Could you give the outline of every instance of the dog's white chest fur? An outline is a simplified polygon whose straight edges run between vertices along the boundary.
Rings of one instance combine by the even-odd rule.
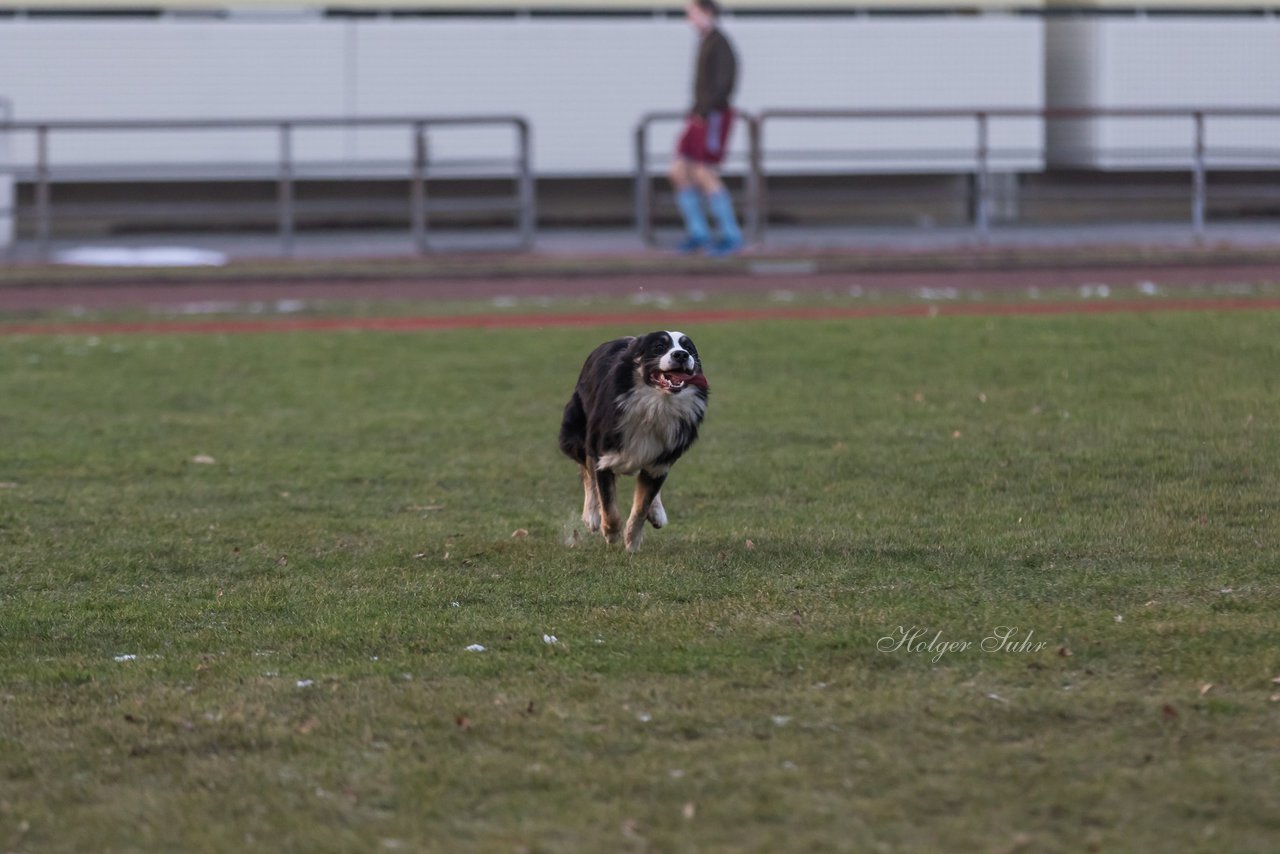
[[[621,449],[605,454],[597,463],[597,470],[611,470],[620,475],[633,475],[643,469],[654,475],[665,474],[671,465],[655,465],[655,461],[679,443],[681,435],[690,422],[697,423],[705,412],[706,399],[690,391],[677,394],[666,393],[646,384],[640,384],[618,398]]]

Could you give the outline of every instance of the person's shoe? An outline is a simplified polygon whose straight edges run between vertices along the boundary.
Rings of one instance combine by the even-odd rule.
[[[744,244],[740,238],[721,238],[707,249],[707,255],[710,257],[724,257],[735,254],[743,248]]]
[[[710,241],[706,238],[691,235],[684,238],[676,247],[676,251],[682,254],[691,254],[698,253],[711,248]]]

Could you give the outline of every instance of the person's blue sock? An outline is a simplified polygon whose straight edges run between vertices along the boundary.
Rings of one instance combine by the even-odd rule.
[[[735,215],[732,199],[727,189],[722,189],[708,196],[708,205],[716,220],[722,244],[727,247],[736,247],[742,244],[742,234]]]
[[[685,243],[691,248],[695,248],[706,245],[710,239],[710,232],[708,223],[702,208],[702,199],[701,194],[696,188],[688,187],[678,192],[676,196],[676,202],[684,220],[687,236]]]

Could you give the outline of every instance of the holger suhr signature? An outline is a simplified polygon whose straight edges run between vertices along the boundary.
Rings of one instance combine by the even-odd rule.
[[[918,626],[898,626],[892,633],[877,640],[876,647],[882,652],[904,652],[916,654],[931,654],[931,661],[937,663],[948,654],[969,652],[976,649],[988,654],[1009,653],[1039,653],[1049,646],[1049,642],[1034,640],[1034,630],[1023,630],[1016,626],[998,626],[980,640],[945,638],[942,631]]]

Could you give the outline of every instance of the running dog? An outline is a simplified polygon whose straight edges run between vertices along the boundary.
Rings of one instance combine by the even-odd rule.
[[[580,465],[584,496],[582,519],[590,531],[602,531],[608,543],[616,543],[621,535],[629,553],[640,548],[646,519],[657,529],[668,523],[659,493],[672,466],[695,441],[708,404],[708,386],[697,350],[689,336],[678,331],[655,331],[639,337],[622,338],[601,344],[587,357],[565,410],[558,440],[561,450]],[[624,531],[616,504],[615,476],[635,475],[637,479],[632,509]]]

